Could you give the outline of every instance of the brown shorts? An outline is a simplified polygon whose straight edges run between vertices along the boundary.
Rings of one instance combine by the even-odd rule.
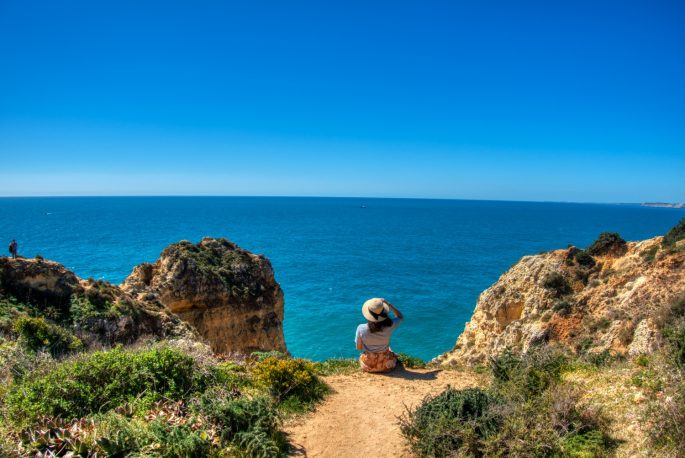
[[[390,371],[396,367],[397,361],[397,356],[390,350],[385,350],[387,351],[377,353],[365,352],[362,353],[359,358],[361,369],[366,372],[385,372]]]

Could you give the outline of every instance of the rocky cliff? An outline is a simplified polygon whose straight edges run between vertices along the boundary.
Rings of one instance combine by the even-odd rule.
[[[524,352],[536,345],[553,344],[564,346],[574,352],[608,352],[634,355],[653,352],[659,345],[666,312],[674,301],[682,301],[685,290],[685,242],[680,235],[674,236],[676,227],[665,238],[659,237],[639,242],[625,242],[616,234],[604,234],[586,251],[575,247],[524,257],[501,276],[499,280],[481,294],[472,317],[452,350],[436,359],[443,364],[480,364],[507,348]]]
[[[197,244],[185,241],[170,245],[161,254],[159,259],[153,264],[145,263],[137,266],[121,286],[124,291],[147,303],[160,303],[195,329],[208,341],[214,351],[220,353],[247,353],[259,350],[271,350],[286,351],[282,328],[284,298],[282,290],[276,280],[269,260],[262,256],[251,253],[224,239],[205,238]]]
[[[187,325],[160,305],[139,301],[115,286],[103,281],[83,280],[60,264],[42,259],[12,259],[2,257],[0,261],[0,300],[4,314],[8,315],[0,324],[0,334],[13,334],[10,323],[21,316],[43,317],[75,333],[86,345],[107,346],[118,343],[129,344],[146,337],[153,338],[180,337],[194,339],[198,338],[197,334]]]

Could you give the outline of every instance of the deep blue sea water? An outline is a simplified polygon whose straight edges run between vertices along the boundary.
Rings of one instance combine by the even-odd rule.
[[[386,297],[405,313],[406,321],[393,338],[393,349],[428,359],[451,348],[473,310],[480,292],[493,283],[507,268],[524,255],[571,245],[588,246],[601,231],[618,231],[628,240],[638,240],[663,234],[685,215],[684,210],[621,205],[439,200],[333,198],[168,197],[97,197],[89,198],[0,198],[0,240],[4,251],[11,238],[17,238],[22,256],[40,255],[62,263],[82,277],[92,277],[120,283],[139,262],[153,262],[166,245],[184,239],[196,242],[204,236],[225,237],[252,251],[271,258],[277,278],[285,292],[285,335],[287,346],[294,355],[316,359],[356,355],[352,336],[361,319],[360,306],[367,297]]]

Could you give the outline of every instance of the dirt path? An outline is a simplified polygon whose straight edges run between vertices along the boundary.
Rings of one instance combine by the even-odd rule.
[[[472,373],[455,371],[396,369],[393,373],[384,375],[360,373],[332,376],[325,378],[334,391],[314,412],[285,426],[292,445],[297,449],[295,456],[314,457],[333,457],[338,458],[371,456],[376,457],[406,457],[411,456],[400,433],[397,417],[404,412],[406,406],[415,406],[428,394],[438,394],[449,385],[458,388],[477,385],[477,379]]]

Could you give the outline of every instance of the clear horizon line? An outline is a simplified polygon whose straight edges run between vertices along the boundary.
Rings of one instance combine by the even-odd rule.
[[[584,201],[549,200],[503,199],[465,198],[449,197],[398,197],[376,196],[353,196],[299,195],[266,195],[212,194],[139,194],[94,194],[90,195],[72,194],[58,194],[56,195],[0,195],[0,199],[9,199],[54,198],[148,198],[152,197],[165,198],[188,198],[197,197],[220,198],[313,198],[324,199],[328,198],[333,199],[367,199],[422,200],[468,201],[499,202],[544,203],[588,204],[623,205],[642,205],[647,203],[658,204],[676,205],[682,203],[678,202],[656,201],[628,202]]]

